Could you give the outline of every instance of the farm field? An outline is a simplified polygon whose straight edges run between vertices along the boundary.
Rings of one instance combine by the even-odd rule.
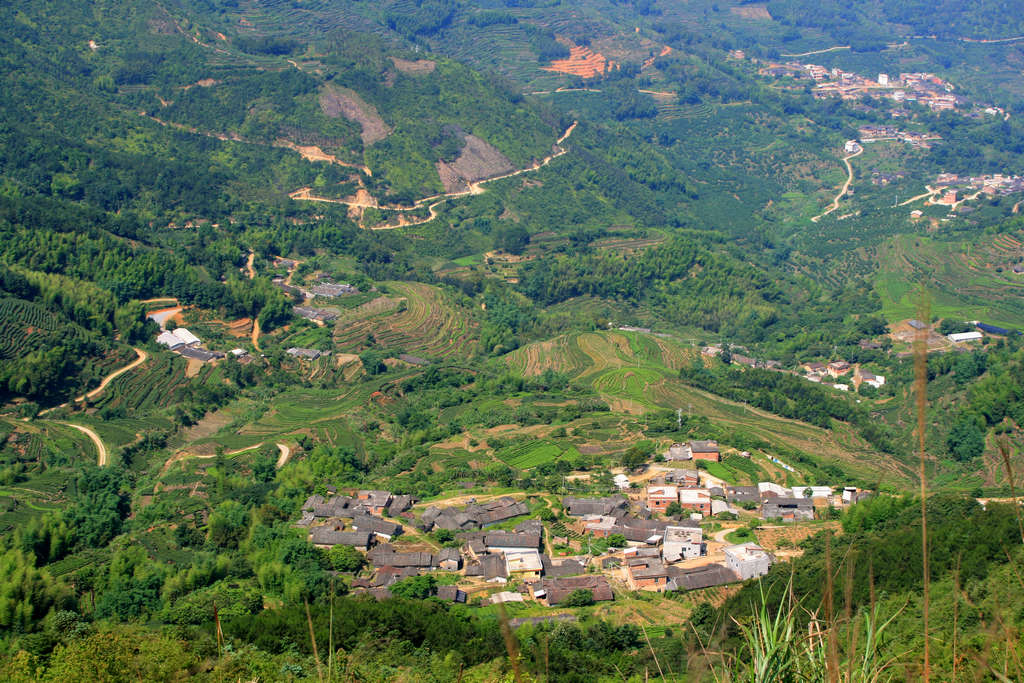
[[[386,282],[391,295],[373,300],[342,315],[335,325],[334,338],[335,347],[340,351],[355,353],[367,348],[367,340],[371,335],[377,347],[395,349],[432,359],[443,359],[468,356],[475,346],[476,324],[469,311],[456,307],[440,289],[425,284],[409,282]]]
[[[977,320],[1010,328],[1024,328],[1024,305],[1020,296],[1024,291],[1024,276],[1013,272],[1013,268],[1024,255],[1024,235],[1018,234],[980,235],[971,241],[939,241],[928,237],[900,236],[891,239],[878,250],[878,270],[874,280],[876,290],[882,299],[884,314],[893,321],[914,316],[917,306],[917,288],[923,284],[929,295],[932,314],[942,317],[953,317],[964,320]]]
[[[698,357],[696,349],[669,340],[642,333],[612,331],[567,335],[521,348],[504,357],[511,369],[527,376],[535,376],[548,369],[566,373],[576,381],[592,386],[611,407],[613,414],[639,416],[656,409],[682,410],[707,417],[712,423],[740,429],[767,442],[781,453],[798,452],[823,462],[841,461],[847,471],[872,481],[894,485],[908,482],[913,475],[905,466],[886,456],[881,456],[846,425],[827,430],[794,420],[787,419],[701,391],[678,380],[675,371],[682,364]],[[595,432],[587,434],[588,438],[612,437],[613,429],[606,434]]]

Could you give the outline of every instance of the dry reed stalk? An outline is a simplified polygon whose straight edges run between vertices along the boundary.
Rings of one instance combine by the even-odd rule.
[[[509,624],[507,614],[502,603],[498,603],[497,608],[500,629],[509,659],[513,669],[513,675],[515,683],[522,683],[522,679],[520,667],[518,644]]]
[[[838,683],[839,677],[839,670],[833,599],[834,586],[833,575],[831,533],[826,533],[825,544],[826,583],[825,590],[825,624],[827,643],[826,669],[829,683]]]
[[[318,680],[323,683],[323,674],[321,664],[319,659],[317,646],[308,600],[304,600],[306,615],[313,652],[318,674]]]
[[[665,679],[663,671],[659,661],[647,634],[644,625],[640,624],[641,629],[648,647],[656,664],[658,668],[659,674],[662,680],[665,681]]]
[[[922,604],[923,620],[923,665],[922,680],[926,683],[930,680],[929,605],[930,607],[930,572],[928,555],[926,462],[925,449],[925,424],[927,397],[927,344],[928,326],[916,331],[913,344],[915,375],[915,391],[919,456],[919,465],[921,517],[922,527],[921,531],[923,586]],[[930,320],[929,306],[922,289],[917,320],[924,321]]]
[[[1006,471],[1018,527],[1021,535],[1022,543],[1024,543],[1024,522],[1022,522],[1018,500],[1015,489],[1014,479],[1010,459],[1008,441],[1004,435],[999,441],[998,447],[1004,467]]]

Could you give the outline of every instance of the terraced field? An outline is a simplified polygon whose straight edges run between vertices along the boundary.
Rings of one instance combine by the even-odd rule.
[[[655,409],[683,410],[693,414],[705,416],[715,424],[740,429],[767,442],[781,452],[799,451],[825,461],[838,461],[853,474],[881,482],[906,482],[913,476],[905,467],[889,457],[880,455],[844,424],[828,430],[778,416],[701,391],[677,380],[677,368],[698,356],[695,349],[670,339],[637,332],[607,331],[562,336],[550,341],[531,344],[507,355],[504,360],[513,371],[533,377],[549,368],[569,375],[577,381],[591,385],[609,405],[619,422],[628,415],[640,415]],[[617,437],[621,427],[610,423],[605,429],[589,430],[587,439],[600,441]],[[749,464],[745,462],[732,468],[746,472]]]
[[[536,467],[547,462],[552,462],[562,457],[579,455],[577,450],[571,446],[567,448],[554,442],[542,440],[530,441],[507,448],[496,454],[498,458],[513,467],[520,469],[528,469]]]
[[[433,359],[443,359],[471,354],[475,348],[477,323],[471,318],[470,312],[456,307],[440,289],[425,284],[410,282],[388,282],[387,287],[395,294],[371,301],[343,315],[336,324],[333,341],[339,351],[356,353],[367,348],[367,339],[372,335],[378,347],[400,349],[406,352]]]
[[[148,361],[134,371],[119,376],[109,384],[106,391],[96,400],[95,405],[101,408],[119,408],[131,413],[136,413],[168,407],[180,402],[183,390],[192,382],[203,384],[218,381],[221,375],[213,365],[204,365],[197,376],[190,379],[185,376],[187,361],[175,355],[162,354]]]
[[[1012,267],[1024,254],[1020,246],[1024,236],[1016,233],[995,236],[983,235],[968,242],[943,242],[919,236],[905,236],[895,237],[878,249],[878,270],[875,277],[875,287],[882,299],[885,314],[892,321],[914,316],[917,304],[917,288],[923,284],[930,294],[932,312],[936,315],[978,320],[1012,328],[1024,327],[1024,276],[1013,272]]]

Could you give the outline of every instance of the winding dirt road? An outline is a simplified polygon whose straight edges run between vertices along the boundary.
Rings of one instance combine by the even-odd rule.
[[[137,355],[137,359],[113,372],[104,377],[99,386],[83,395],[75,398],[73,401],[66,402],[58,406],[44,410],[39,413],[40,416],[47,414],[59,408],[67,407],[75,402],[84,402],[85,400],[94,398],[104,391],[109,384],[115,379],[121,375],[137,367],[143,363],[148,359],[148,354],[144,351],[138,348],[132,347]]]
[[[108,461],[108,451],[97,433],[91,429],[80,425],[66,422],[60,423],[71,427],[83,433],[91,439],[97,449],[98,457],[98,466],[102,467],[107,465]]]
[[[575,120],[556,142],[557,151],[531,166],[508,173],[469,183],[469,190],[432,196],[418,200],[411,207],[397,206],[380,206],[374,201],[354,201],[314,196],[311,188],[302,188],[293,192],[289,195],[293,200],[318,202],[339,204],[358,209],[377,208],[400,213],[400,214],[427,208],[429,216],[420,219],[404,220],[398,225],[373,227],[374,230],[385,230],[420,225],[432,221],[438,217],[437,207],[451,199],[484,193],[484,184],[539,170],[569,151],[561,146],[571,135],[579,123]]]
[[[847,169],[848,177],[842,188],[833,201],[831,207],[821,214],[812,218],[811,221],[817,223],[821,218],[838,209],[840,200],[847,192],[853,180],[853,169],[849,160],[863,153],[864,149],[862,145],[857,151],[846,156],[842,159]]]

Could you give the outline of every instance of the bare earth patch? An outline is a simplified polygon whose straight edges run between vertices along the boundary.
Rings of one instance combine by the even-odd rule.
[[[482,139],[472,135],[465,135],[465,144],[458,158],[452,162],[437,161],[437,170],[447,193],[469,191],[469,184],[484,179],[511,172],[514,168],[512,164],[499,150]]]
[[[773,20],[769,12],[766,5],[762,4],[753,4],[733,7],[729,8],[731,12],[744,18],[750,19]]]
[[[436,62],[424,59],[412,61],[394,57],[390,57],[396,69],[402,73],[416,75],[432,73],[436,68]]]
[[[321,108],[325,115],[335,118],[341,116],[360,124],[362,128],[361,137],[364,145],[370,145],[387,137],[391,130],[383,120],[373,106],[361,99],[357,93],[348,89],[331,86],[326,86],[321,92],[319,100]]]

